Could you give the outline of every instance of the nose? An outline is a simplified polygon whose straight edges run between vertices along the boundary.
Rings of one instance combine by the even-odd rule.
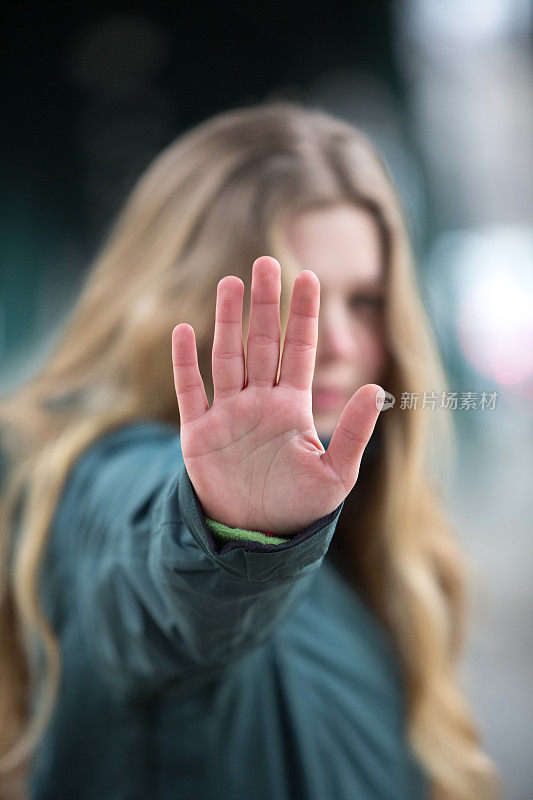
[[[317,354],[322,359],[341,359],[353,357],[354,341],[353,334],[345,311],[340,304],[329,303],[324,305],[321,304],[319,319],[318,340]]]

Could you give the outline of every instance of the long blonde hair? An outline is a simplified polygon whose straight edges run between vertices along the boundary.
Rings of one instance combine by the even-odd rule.
[[[0,436],[6,466],[0,506],[1,581],[0,586],[0,754],[0,797],[20,797],[27,778],[28,763],[49,721],[60,685],[61,663],[58,640],[39,603],[38,584],[49,530],[65,479],[77,458],[96,439],[131,420],[158,419],[180,426],[171,365],[171,331],[180,320],[194,327],[207,398],[212,403],[211,357],[217,281],[227,274],[238,275],[249,288],[253,260],[260,254],[274,255],[282,265],[281,321],[284,335],[293,280],[301,268],[294,262],[282,232],[285,220],[299,211],[347,203],[366,209],[378,223],[386,256],[388,287],[385,321],[390,349],[390,371],[383,386],[399,399],[403,391],[445,391],[446,380],[418,291],[416,273],[401,205],[385,165],[366,136],[347,123],[318,108],[280,99],[221,113],[178,137],[155,158],[133,189],[92,264],[77,301],[49,358],[33,377],[0,401]],[[433,797],[439,800],[479,800],[493,796],[499,777],[484,750],[455,671],[464,637],[467,568],[456,534],[446,517],[437,481],[429,475],[451,439],[452,429],[446,410],[405,412],[397,405],[379,416],[385,444],[370,492],[372,512],[357,519],[357,540],[366,542],[364,582],[375,613],[389,631],[404,669],[409,743],[430,777]],[[31,643],[36,636],[43,647],[46,680],[38,703],[34,702],[39,672]],[[245,298],[245,329],[250,306]]]

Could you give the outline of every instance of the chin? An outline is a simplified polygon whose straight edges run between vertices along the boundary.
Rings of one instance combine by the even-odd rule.
[[[328,428],[335,427],[341,416],[344,406],[343,406],[333,411],[313,411],[313,416],[316,427],[320,426]]]
[[[320,414],[316,413],[313,416],[315,428],[318,434],[322,438],[325,436],[332,436],[334,430],[339,420],[342,409],[337,412],[327,414],[321,413]]]

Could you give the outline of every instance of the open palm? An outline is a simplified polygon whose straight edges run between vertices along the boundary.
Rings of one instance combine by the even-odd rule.
[[[206,515],[229,526],[285,534],[295,533],[338,507],[356,483],[363,452],[371,436],[382,405],[376,398],[378,384],[366,384],[353,394],[343,410],[326,452],[318,438],[312,415],[312,388],[318,333],[320,282],[314,271],[304,270],[295,278],[281,362],[279,380],[276,384],[280,351],[280,315],[281,267],[276,259],[264,255],[253,262],[250,317],[245,365],[242,330],[243,283],[237,276],[226,276],[218,283],[212,361],[214,400],[210,408],[198,364],[194,329],[187,323],[179,323],[172,332],[172,353],[175,387],[180,415],[180,442],[186,469]]]

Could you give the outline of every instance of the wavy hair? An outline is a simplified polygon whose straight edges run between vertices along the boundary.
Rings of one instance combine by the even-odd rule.
[[[446,379],[418,289],[417,275],[402,207],[387,168],[370,140],[355,127],[319,108],[272,97],[259,104],[222,112],[179,136],[158,155],[140,177],[108,231],[49,357],[28,380],[0,400],[0,434],[6,464],[0,506],[0,719],[0,798],[23,797],[29,762],[53,712],[60,683],[61,661],[58,639],[41,606],[38,587],[49,531],[69,471],[86,448],[104,434],[128,422],[150,418],[180,425],[171,364],[171,331],[180,320],[193,325],[208,401],[213,399],[211,364],[217,282],[227,274],[237,275],[250,287],[252,262],[260,254],[274,255],[282,265],[281,324],[284,338],[293,281],[299,271],[283,233],[286,220],[301,211],[348,203],[367,210],[379,226],[386,261],[387,297],[384,319],[389,347],[389,368],[383,386],[398,398],[403,391],[446,390]],[[496,796],[499,775],[485,752],[456,671],[465,636],[466,594],[470,569],[445,510],[437,474],[454,434],[447,410],[406,412],[396,405],[377,420],[383,441],[376,469],[367,475],[366,505],[356,515],[349,496],[338,526],[354,529],[352,565],[366,599],[391,636],[405,675],[406,726],[409,743],[429,777],[434,800],[482,800]],[[245,296],[244,329],[249,322],[249,301]],[[38,660],[35,640],[43,651]]]

